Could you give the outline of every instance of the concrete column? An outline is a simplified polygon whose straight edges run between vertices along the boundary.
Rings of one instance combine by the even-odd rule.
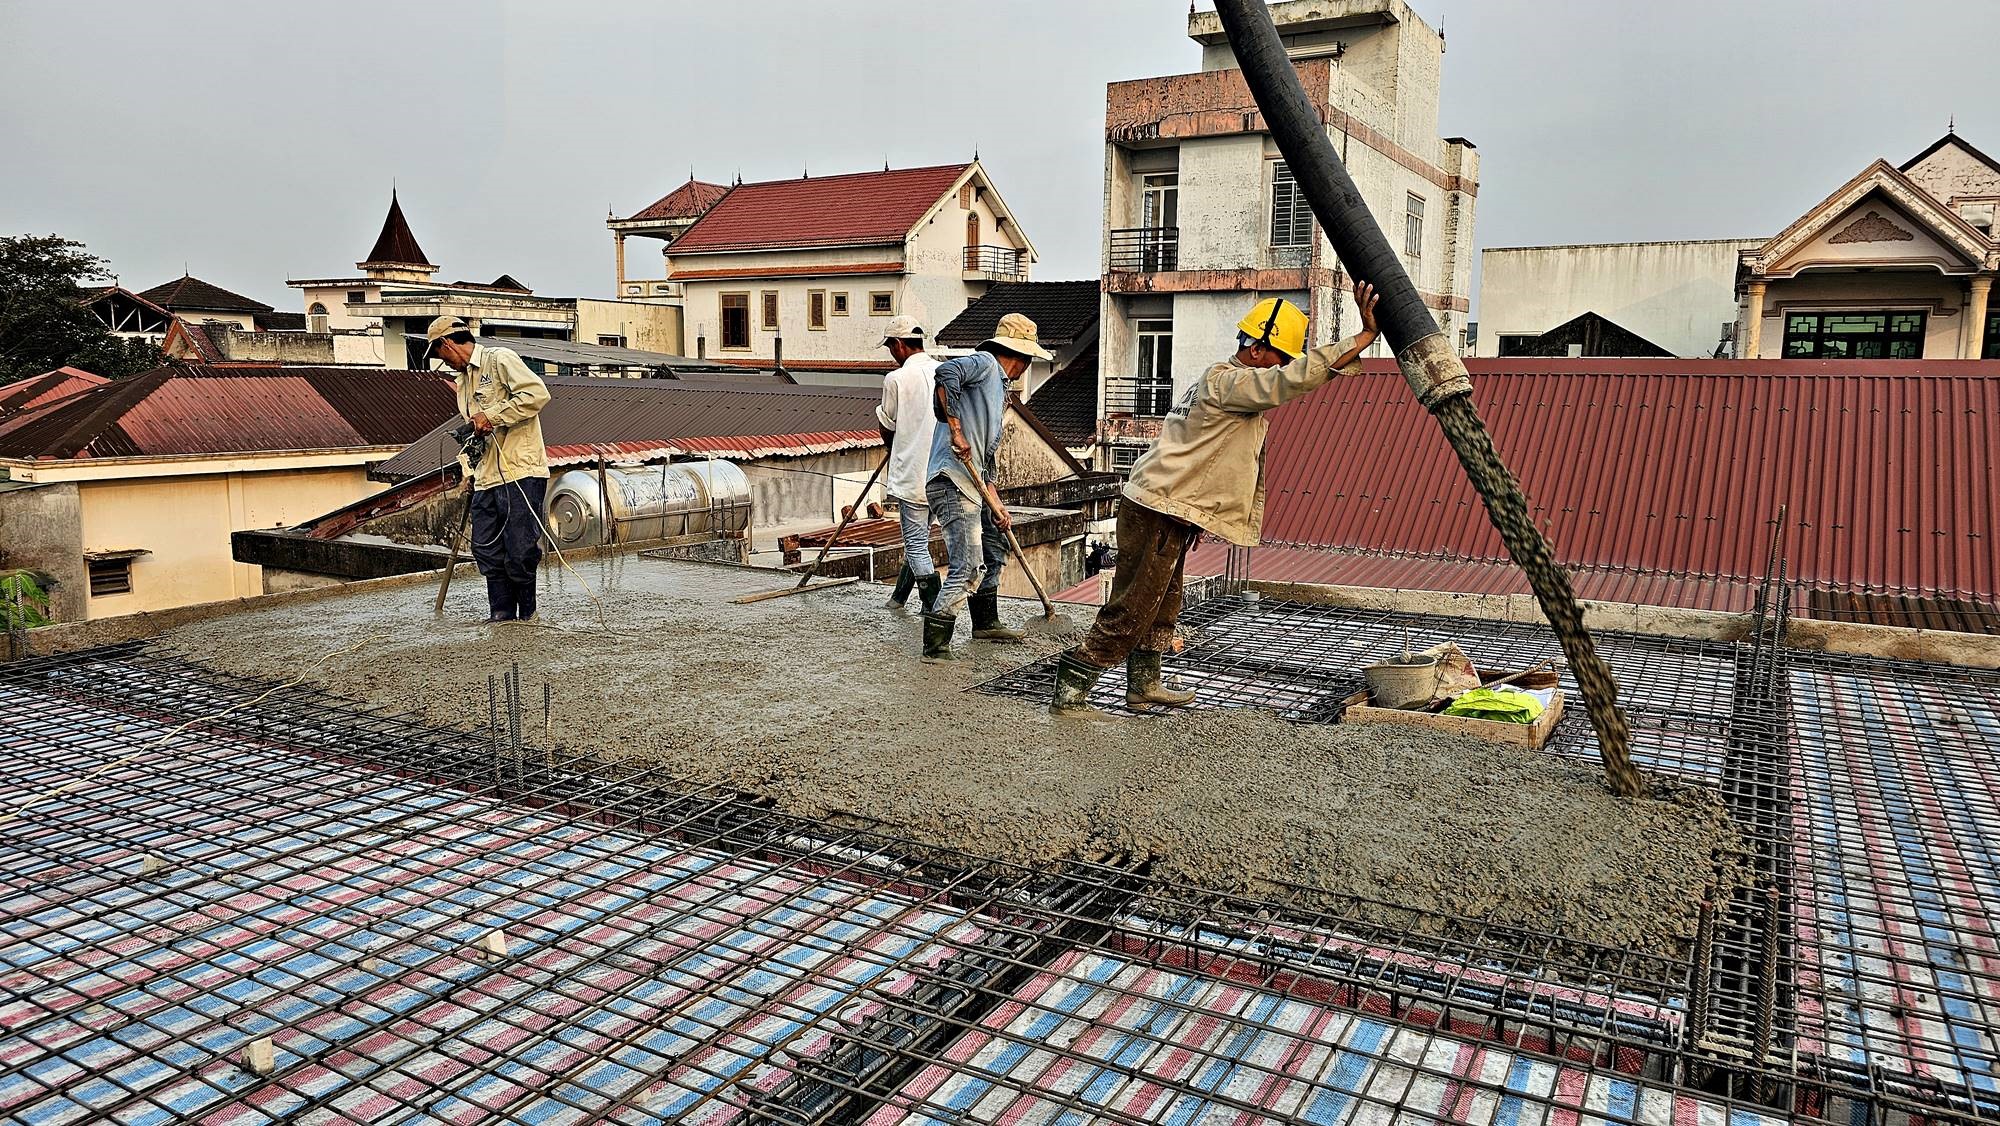
[[[1748,285],[1748,302],[1747,307],[1743,358],[1759,358],[1761,354],[1761,340],[1766,284],[1763,280],[1753,280]]]
[[[1980,357],[1984,342],[1984,330],[1993,278],[1989,275],[1978,275],[1967,279],[1968,294],[1964,311],[1965,321],[1962,331],[1961,358],[1976,359]]]
[[[626,269],[625,246],[626,236],[624,232],[616,232],[614,236],[616,257],[616,285],[614,291],[614,299],[621,299],[625,297],[624,286],[626,279]]]

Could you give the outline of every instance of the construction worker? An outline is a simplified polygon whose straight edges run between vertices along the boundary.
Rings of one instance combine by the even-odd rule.
[[[948,572],[933,607],[924,614],[923,657],[932,660],[948,659],[959,608],[969,601],[976,640],[1019,641],[1023,635],[1000,624],[998,609],[998,586],[1008,550],[1004,534],[1013,522],[992,484],[1009,383],[1020,378],[1034,359],[1052,359],[1039,343],[1036,323],[1020,313],[1009,313],[999,319],[994,336],[973,353],[941,363],[935,371],[937,412],[940,424],[935,428],[927,489],[932,514],[943,528],[948,554]]]
[[[489,444],[478,465],[466,467],[471,479],[471,553],[487,583],[490,623],[532,619],[536,612],[536,589],[548,468],[539,414],[551,397],[546,385],[512,350],[477,344],[464,319],[440,315],[429,324],[426,360],[437,359],[456,372],[458,407],[476,431],[489,436]]]
[[[1264,413],[1325,384],[1336,371],[1350,375],[1359,370],[1358,359],[1376,338],[1376,295],[1367,283],[1357,283],[1353,293],[1363,329],[1350,339],[1305,353],[1308,317],[1297,305],[1280,298],[1263,299],[1239,323],[1236,355],[1213,366],[1181,393],[1163,420],[1158,440],[1132,467],[1117,516],[1117,558],[1110,595],[1081,644],[1060,658],[1051,710],[1058,714],[1091,710],[1086,698],[1101,673],[1122,659],[1126,662],[1128,705],[1138,708],[1187,706],[1195,695],[1161,682],[1162,655],[1171,645],[1180,608],[1184,556],[1203,530],[1239,546],[1258,543],[1265,497],[1263,448],[1268,424]]]
[[[930,551],[930,510],[926,491],[935,422],[933,404],[937,360],[925,353],[925,331],[913,316],[901,315],[888,322],[882,343],[899,367],[885,377],[882,401],[876,411],[887,456],[885,491],[898,502],[904,561],[888,606],[903,609],[913,588],[920,592],[923,609],[931,611],[941,583]]]

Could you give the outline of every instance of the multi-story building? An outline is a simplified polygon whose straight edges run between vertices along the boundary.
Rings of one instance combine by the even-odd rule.
[[[890,365],[880,346],[882,327],[891,316],[910,312],[934,329],[949,322],[993,282],[1028,280],[1036,250],[976,159],[969,163],[735,185],[667,245],[667,279],[680,288],[687,332],[697,355],[748,366],[769,366],[781,356],[786,365],[823,370],[886,370]]]
[[[1280,156],[1242,77],[1215,12],[1189,14],[1188,34],[1204,48],[1202,72],[1109,84],[1107,100],[1103,254],[1104,288],[1100,354],[1103,454],[1109,468],[1127,468],[1157,433],[1158,420],[1181,388],[1234,348],[1235,325],[1250,304],[1264,296],[1283,296],[1309,311],[1313,344],[1335,341],[1356,328],[1350,283]],[[1288,0],[1269,9],[1303,83],[1358,188],[1446,333],[1462,350],[1469,299],[1478,157],[1469,141],[1437,136],[1439,77],[1446,43],[1401,0]]]
[[[2000,359],[2000,317],[1989,300],[1995,276],[2000,273],[2000,163],[1950,132],[1899,167],[1879,158],[1767,242],[1741,253],[1737,354],[1746,358],[1848,359]]]

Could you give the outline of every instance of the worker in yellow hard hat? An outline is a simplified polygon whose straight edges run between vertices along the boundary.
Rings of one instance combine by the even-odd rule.
[[[1137,708],[1186,706],[1195,696],[1162,683],[1162,654],[1170,647],[1181,604],[1182,571],[1187,550],[1202,531],[1243,547],[1258,543],[1265,498],[1262,451],[1267,431],[1265,412],[1320,387],[1334,375],[1359,372],[1359,356],[1376,340],[1376,294],[1368,283],[1356,283],[1353,292],[1362,331],[1340,343],[1307,351],[1308,316],[1297,304],[1279,297],[1260,300],[1238,324],[1238,351],[1180,390],[1153,445],[1134,465],[1121,497],[1116,530],[1117,564],[1110,595],[1081,644],[1061,657],[1051,710],[1059,714],[1089,710],[1088,694],[1101,674],[1121,659],[1126,662],[1126,702]]]

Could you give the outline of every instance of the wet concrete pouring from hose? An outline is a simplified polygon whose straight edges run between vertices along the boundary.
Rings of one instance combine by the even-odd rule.
[[[1227,709],[1157,718],[1055,719],[1029,701],[965,692],[967,687],[1063,645],[1058,638],[1021,645],[961,644],[959,661],[919,662],[919,618],[882,608],[885,587],[863,584],[741,606],[728,600],[784,583],[783,575],[618,556],[579,566],[603,601],[603,621],[572,575],[550,574],[541,623],[478,625],[478,584],[456,585],[444,619],[431,617],[429,589],[411,586],[226,617],[175,630],[166,641],[198,662],[240,673],[286,678],[366,636],[359,650],[330,659],[314,679],[341,694],[418,712],[433,723],[478,730],[487,716],[487,678],[519,661],[532,699],[541,680],[553,684],[552,743],[607,757],[643,756],[695,781],[729,784],[812,818],[874,818],[919,841],[1028,864],[1116,849],[1151,858],[1154,873],[1204,887],[1406,923],[1408,916],[1369,901],[1522,925],[1577,940],[1654,953],[1684,954],[1695,930],[1697,906],[1716,878],[1734,879],[1739,843],[1724,810],[1707,795],[1658,787],[1650,798],[1617,798],[1594,769],[1535,751],[1418,732],[1289,723],[1261,710]],[[1005,613],[1017,619],[1040,608],[1009,599]]]

